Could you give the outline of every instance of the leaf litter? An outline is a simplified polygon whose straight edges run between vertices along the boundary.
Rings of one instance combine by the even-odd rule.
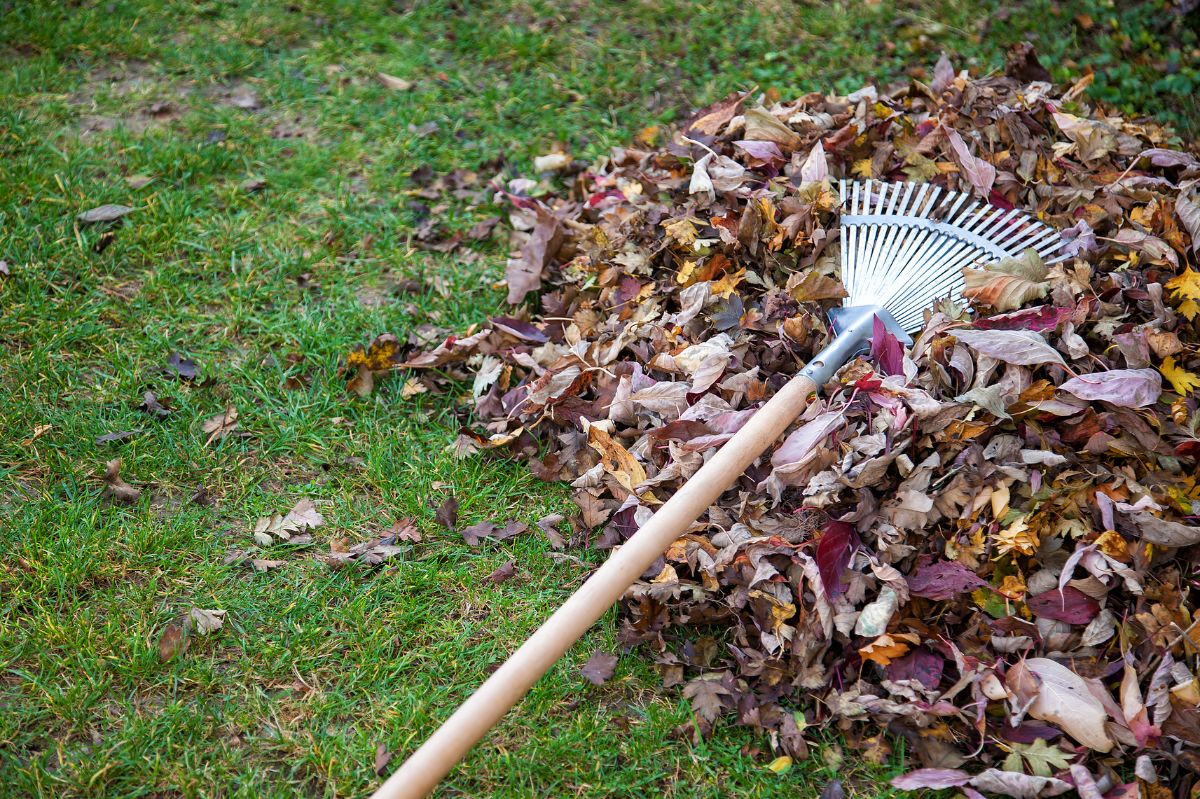
[[[611,548],[625,541],[831,337],[823,312],[846,295],[838,279],[837,179],[925,180],[1006,208],[1022,208],[1064,233],[1072,258],[1049,266],[1034,254],[965,269],[967,301],[935,305],[908,353],[878,335],[871,357],[850,361],[778,444],[745,472],[624,596],[618,640],[658,664],[666,689],[681,690],[695,711],[685,735],[706,735],[723,722],[767,732],[778,764],[807,755],[806,728],[835,728],[865,758],[886,755],[884,733],[905,740],[919,768],[894,780],[897,789],[956,788],[968,796],[1185,795],[1200,778],[1200,634],[1194,621],[1200,511],[1200,278],[1198,274],[1200,160],[1153,121],[1127,119],[1083,101],[1087,79],[1064,91],[1052,86],[1029,46],[1011,50],[1006,74],[975,79],[941,59],[932,81],[776,102],[741,92],[700,111],[655,150],[644,142],[564,172],[492,183],[513,234],[506,284],[511,310],[463,331],[381,336],[348,358],[348,372],[368,381],[386,371],[418,370],[429,391],[473,386],[455,452],[522,458],[541,480],[570,482],[578,512],[564,537],[553,520],[538,525],[556,546]],[[525,527],[484,522],[458,530],[468,544],[524,533]],[[584,676],[607,680],[608,656],[597,652]],[[457,513],[443,505],[437,520],[454,530]]]

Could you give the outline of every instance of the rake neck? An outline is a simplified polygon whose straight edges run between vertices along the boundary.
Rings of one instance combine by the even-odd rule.
[[[865,305],[837,308],[829,313],[835,335],[834,339],[824,348],[802,369],[800,373],[813,380],[818,387],[829,381],[840,367],[853,357],[868,351],[873,333],[875,318],[879,318],[888,330],[907,346],[912,341],[888,311],[880,305]]]

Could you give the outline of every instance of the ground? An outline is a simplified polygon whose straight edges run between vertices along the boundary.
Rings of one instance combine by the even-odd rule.
[[[414,236],[432,218],[448,236],[500,211],[467,201],[479,186],[429,202],[417,195],[422,171],[530,174],[533,157],[559,147],[588,159],[740,87],[796,93],[927,74],[943,49],[962,67],[1001,69],[1005,44],[1030,36],[1058,80],[1095,67],[1093,95],[1129,112],[1160,114],[1188,137],[1196,131],[1196,35],[1170,15],[1171,4],[1034,3],[590,3],[116,2],[0,6],[0,517],[0,771],[0,796],[359,796],[376,786],[376,748],[408,752],[572,589],[583,564],[555,556],[540,535],[472,547],[434,522],[434,510],[448,495],[460,499],[462,525],[486,519],[532,521],[566,505],[565,492],[504,461],[453,457],[459,396],[405,395],[403,377],[384,378],[369,399],[348,394],[338,368],[350,348],[385,330],[404,337],[423,323],[461,330],[502,308],[502,233],[441,253],[420,248]],[[611,615],[576,648],[446,783],[445,796],[812,795],[836,775],[853,795],[883,795],[886,777],[906,767],[902,751],[878,768],[843,755],[833,734],[818,733],[812,760],[775,774],[769,742],[726,726],[700,744],[674,735],[690,711],[633,653],[622,656],[613,681],[593,687],[577,671],[592,650],[616,651]],[[264,556],[286,563],[261,573],[228,554],[254,548],[253,522],[308,498],[326,518],[311,547],[273,546]],[[334,540],[361,541],[409,518],[424,538],[381,567],[332,569],[314,557]],[[164,663],[159,640],[190,607],[226,610],[225,624]],[[126,506],[106,496],[101,475],[111,458],[142,495]],[[109,202],[135,209],[116,226],[78,224],[75,215]],[[232,406],[240,413],[235,434],[210,441],[202,422]],[[198,365],[190,382],[167,366],[172,351]],[[162,419],[138,409],[149,390],[172,411]],[[517,576],[497,585],[487,576],[511,559]],[[384,86],[378,72],[412,82],[410,89]]]

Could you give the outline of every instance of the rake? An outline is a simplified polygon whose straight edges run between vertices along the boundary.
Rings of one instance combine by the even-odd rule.
[[[412,799],[426,795],[559,658],[743,472],[801,414],[808,402],[845,362],[868,346],[877,319],[906,346],[913,344],[908,332],[922,327],[924,310],[939,298],[959,299],[963,288],[962,267],[989,263],[1033,249],[1049,264],[1067,258],[1059,234],[1016,209],[1008,210],[927,184],[841,181],[841,273],[848,295],[843,306],[830,313],[835,338],[769,400],[752,418],[558,609],[374,794],[374,799]]]

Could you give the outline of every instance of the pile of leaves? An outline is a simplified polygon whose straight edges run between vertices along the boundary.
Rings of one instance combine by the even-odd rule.
[[[506,279],[511,310],[430,347],[427,338],[383,336],[348,359],[356,380],[396,368],[429,391],[471,389],[470,421],[455,445],[464,456],[483,450],[523,459],[545,481],[570,481],[579,511],[570,545],[619,546],[831,338],[824,311],[846,297],[838,272],[838,178],[928,182],[1027,212],[1064,232],[1071,258],[1049,267],[1034,255],[967,270],[967,303],[937,303],[908,353],[881,346],[842,368],[788,434],[751,467],[625,596],[621,607],[620,640],[657,662],[667,687],[679,686],[694,708],[693,736],[727,720],[765,731],[777,756],[804,757],[811,726],[835,726],[864,757],[882,761],[901,737],[920,768],[896,780],[897,788],[952,787],[968,795],[1190,796],[1200,774],[1200,620],[1195,619],[1199,547],[1200,369],[1200,162],[1158,125],[1105,114],[1084,101],[1087,78],[1065,91],[1053,87],[1028,49],[1010,61],[1005,75],[974,79],[942,59],[931,83],[791,100],[739,93],[699,112],[659,147],[626,147],[589,166],[568,164],[554,177],[512,180],[496,188],[516,232]]]

